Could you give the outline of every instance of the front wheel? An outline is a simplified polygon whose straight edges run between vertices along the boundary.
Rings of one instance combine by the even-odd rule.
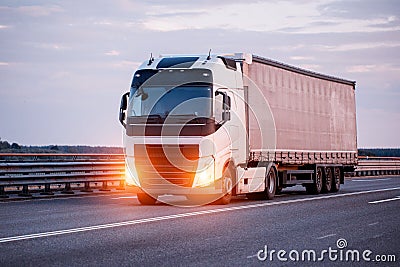
[[[223,196],[219,198],[216,202],[216,203],[221,205],[225,205],[229,204],[232,198],[233,182],[233,177],[231,169],[228,167],[225,171],[222,179],[223,195]]]

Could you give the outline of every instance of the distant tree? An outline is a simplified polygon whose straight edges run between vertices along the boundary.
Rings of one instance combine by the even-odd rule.
[[[6,141],[0,141],[0,149],[7,149],[11,148],[11,145]]]
[[[360,148],[358,152],[359,152],[359,156],[369,156],[374,157],[372,156],[379,157],[400,157],[400,149],[398,148],[370,148],[364,149]]]
[[[50,150],[57,150],[58,152],[59,149],[57,145],[52,145],[54,146],[50,146]]]
[[[12,143],[11,145],[11,149],[21,149],[21,146],[20,145],[16,143]]]

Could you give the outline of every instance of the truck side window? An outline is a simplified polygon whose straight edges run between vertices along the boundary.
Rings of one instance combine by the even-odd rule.
[[[223,119],[222,120],[223,108],[223,104],[224,106],[223,99],[223,94],[217,92],[215,98],[215,111],[214,109],[215,120],[217,124],[222,123]]]
[[[224,92],[218,91],[216,91],[215,96],[215,119],[218,124],[225,122],[229,120],[230,120],[230,118],[231,98]]]

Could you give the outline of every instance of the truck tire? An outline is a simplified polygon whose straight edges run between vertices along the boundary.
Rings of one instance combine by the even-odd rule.
[[[313,184],[310,184],[306,185],[306,189],[307,193],[312,194],[317,194],[321,193],[323,181],[323,172],[321,167],[317,167],[315,175]]]
[[[233,177],[232,173],[231,168],[227,167],[225,171],[224,172],[222,179],[223,195],[223,196],[219,198],[216,202],[216,204],[222,205],[226,205],[230,203],[232,197],[233,183]]]
[[[335,167],[334,170],[333,175],[333,179],[332,183],[331,192],[338,192],[340,189],[341,172],[341,171],[340,167]]]
[[[275,169],[272,166],[269,170],[265,180],[266,186],[264,191],[263,192],[259,192],[246,194],[247,198],[250,200],[272,200],[274,197],[277,189],[276,187],[277,183],[276,176],[277,178]]]
[[[277,182],[277,177],[275,169],[272,167],[271,167],[267,175],[266,180],[266,184],[265,195],[267,200],[271,200],[274,198],[276,190]]]
[[[157,199],[158,198],[155,198],[146,193],[137,193],[138,201],[143,205],[154,205],[156,203]]]
[[[324,177],[323,181],[322,190],[323,193],[327,193],[331,192],[333,177],[333,172],[331,167],[326,167],[324,173]]]

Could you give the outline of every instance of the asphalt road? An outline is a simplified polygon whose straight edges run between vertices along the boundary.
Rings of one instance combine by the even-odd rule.
[[[400,176],[349,180],[337,194],[307,195],[301,186],[287,189],[272,201],[250,201],[244,198],[236,198],[229,206],[210,205],[199,207],[183,208],[160,204],[153,206],[141,206],[133,195],[125,193],[118,194],[0,202],[0,266],[198,266],[284,266],[294,264],[298,266],[367,266],[399,266],[400,256]],[[396,262],[377,262],[376,260],[394,260],[392,255],[396,256]],[[357,252],[361,262],[351,261],[357,258]],[[175,198],[178,203],[183,199]]]

